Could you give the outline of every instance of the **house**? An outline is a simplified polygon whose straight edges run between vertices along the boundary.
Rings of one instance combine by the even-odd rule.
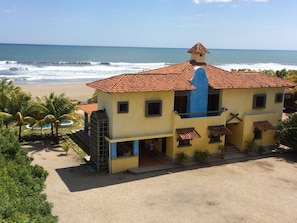
[[[91,114],[91,160],[97,165],[97,171],[106,171],[113,173],[125,171],[130,168],[139,167],[141,156],[141,150],[152,143],[156,151],[173,160],[178,152],[184,152],[192,158],[196,149],[207,150],[211,153],[216,154],[220,145],[233,145],[243,152],[246,148],[245,142],[254,139],[257,145],[269,148],[275,144],[274,133],[275,127],[282,117],[284,89],[294,85],[290,82],[258,72],[230,72],[206,63],[206,56],[209,52],[202,44],[198,43],[188,50],[190,57],[189,61],[153,70],[146,71],[134,74],[123,74],[92,82],[86,85],[98,91],[98,98],[99,110]]]

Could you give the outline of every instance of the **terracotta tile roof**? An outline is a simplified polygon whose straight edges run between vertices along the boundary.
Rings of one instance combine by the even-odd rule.
[[[195,128],[182,128],[180,129],[176,129],[176,133],[179,135],[179,139],[183,140],[188,139],[190,139],[201,138],[201,137],[197,131],[196,132]]]
[[[219,89],[242,88],[253,88],[274,87],[284,87],[291,86],[295,85],[291,82],[259,72],[231,72],[215,67],[211,65],[206,65],[202,67],[204,67],[209,81],[209,85],[215,89]]]
[[[191,53],[205,54],[210,52],[200,43],[198,43],[196,44],[186,52]]]
[[[274,126],[267,121],[257,121],[259,122],[255,122],[253,123],[255,127],[261,131],[272,130],[276,129],[275,128]]]
[[[94,103],[90,104],[82,104],[78,105],[78,108],[87,113],[87,114],[91,114],[93,111],[97,111],[98,109],[98,105],[97,103]]]
[[[196,64],[191,61],[181,63],[157,69],[141,72],[134,74],[124,74],[88,83],[87,86],[91,87],[104,92],[111,93],[138,92],[174,91],[192,90],[197,89],[190,83],[193,76],[193,69],[198,66],[204,68],[209,81],[209,86],[215,89],[249,88],[278,87],[291,87],[297,85],[293,83],[282,79],[264,74],[260,72],[230,72],[208,64]]]
[[[219,125],[217,126],[209,126],[208,128],[210,132],[213,136],[219,136],[231,134],[231,131],[223,125]]]
[[[104,92],[111,93],[137,92],[146,92],[169,91],[175,91],[192,90],[197,89],[182,75],[182,73],[170,68],[169,66],[168,70],[175,72],[164,72],[156,70],[149,72],[142,72],[135,74],[124,74],[105,79],[100,80],[89,83],[86,85],[88,86]]]

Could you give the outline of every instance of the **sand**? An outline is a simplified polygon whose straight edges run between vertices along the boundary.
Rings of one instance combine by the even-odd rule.
[[[52,92],[56,93],[57,94],[65,93],[65,95],[71,98],[80,102],[85,102],[90,98],[91,98],[95,90],[94,89],[87,86],[85,82],[70,82],[68,83],[58,83],[36,84],[15,84],[15,85],[20,87],[25,90],[31,93],[32,97],[43,96],[47,96]]]
[[[58,215],[61,223],[76,222],[120,223],[159,222],[165,223],[196,222],[254,222],[268,223],[291,222],[297,222],[297,214],[296,210],[297,202],[296,196],[297,188],[297,167],[296,160],[292,160],[281,157],[273,157],[204,168],[188,170],[177,172],[163,171],[148,174],[133,175],[128,173],[112,174],[97,174],[82,163],[74,151],[70,150],[67,157],[61,148],[54,148],[48,143],[43,144],[39,142],[27,146],[30,150],[30,154],[34,159],[33,163],[43,166],[49,173],[46,183],[46,192],[49,201],[54,203],[53,214]]]

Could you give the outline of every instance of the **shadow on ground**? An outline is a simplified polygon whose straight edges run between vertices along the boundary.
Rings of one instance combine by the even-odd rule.
[[[119,173],[115,174],[101,173],[94,172],[91,166],[87,164],[83,164],[79,166],[57,169],[56,171],[65,184],[71,192],[87,190],[94,188],[98,188],[103,187],[110,186],[123,183],[149,178],[167,174],[172,173],[167,170],[158,171],[156,172],[146,173],[135,175],[128,172]]]
[[[193,164],[181,167],[177,166],[171,168],[149,172],[142,173],[138,174],[133,174],[129,172],[117,173],[118,174],[99,173],[95,172],[93,168],[90,164],[83,164],[79,166],[69,167],[65,168],[57,169],[56,170],[60,177],[71,192],[81,191],[120,184],[155,177],[187,170],[192,170],[200,168],[206,168],[214,166],[224,165],[233,163],[246,162],[252,160],[257,160],[269,157],[281,158],[282,154],[267,154],[265,155],[260,155],[243,158],[239,160],[237,159],[231,160],[218,160],[214,162],[210,162],[202,164]]]

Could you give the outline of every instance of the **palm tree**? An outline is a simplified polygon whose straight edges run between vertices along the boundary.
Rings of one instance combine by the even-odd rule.
[[[2,112],[2,117],[4,117],[4,121],[7,128],[8,126],[8,122],[13,119],[13,118],[17,112],[21,109],[21,107],[25,106],[31,98],[30,94],[26,92],[21,90],[21,88],[17,87],[14,86],[13,81],[10,80],[6,78],[0,80],[0,112]],[[3,113],[6,113],[11,115],[5,115],[5,118]]]
[[[65,92],[57,96],[53,92],[51,93],[50,93],[49,97],[45,96],[42,101],[43,106],[46,110],[44,118],[38,122],[38,126],[42,123],[48,124],[50,123],[52,127],[52,136],[53,134],[53,128],[55,128],[57,142],[58,144],[58,138],[59,134],[58,131],[61,121],[66,120],[76,120],[77,116],[75,112],[77,108],[77,102],[72,101],[71,98],[65,96]]]
[[[7,106],[6,108],[9,98],[9,94],[14,90],[14,86],[12,81],[7,78],[3,78],[5,79],[0,79],[0,111],[5,112],[6,112]]]
[[[8,113],[4,112],[1,112],[0,110],[0,120],[4,120],[3,121],[5,124],[7,129],[8,127],[8,119],[9,121],[12,117],[12,115]]]

